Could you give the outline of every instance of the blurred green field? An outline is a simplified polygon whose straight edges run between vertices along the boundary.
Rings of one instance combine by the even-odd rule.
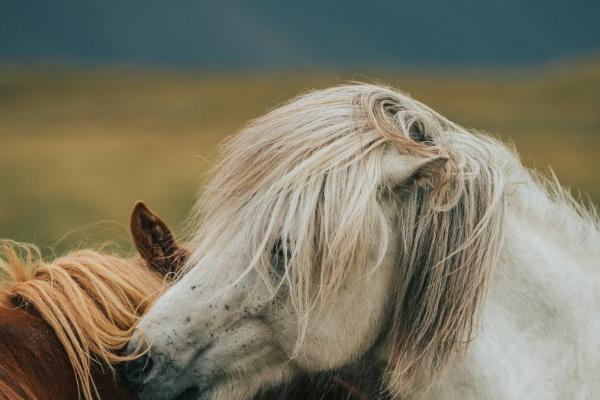
[[[249,120],[300,92],[353,80],[372,81],[373,76],[324,73],[287,75],[267,74],[221,75],[217,74],[119,71],[53,72],[1,70],[0,78],[0,237],[38,243],[46,249],[91,245],[107,240],[113,240],[127,247],[127,216],[135,200],[143,199],[177,228],[185,219],[221,139],[236,132]],[[526,164],[545,170],[550,164],[562,182],[575,190],[587,193],[598,205],[600,195],[600,63],[592,62],[585,64],[528,69],[517,72],[488,72],[474,71],[377,73],[377,79],[402,89],[463,125],[487,132],[515,142]]]

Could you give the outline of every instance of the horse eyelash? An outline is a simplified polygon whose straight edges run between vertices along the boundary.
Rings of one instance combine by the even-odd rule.
[[[285,252],[284,254],[283,242],[279,237],[275,242],[271,250],[271,265],[275,271],[282,274],[285,266],[285,260],[289,260],[291,257],[291,251],[288,243],[287,248],[287,258]]]

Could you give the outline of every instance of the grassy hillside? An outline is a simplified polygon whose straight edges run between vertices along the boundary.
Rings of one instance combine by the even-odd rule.
[[[197,73],[80,72],[76,73],[20,72],[4,70],[0,77],[0,237],[36,242],[42,245],[63,248],[113,239],[118,242],[127,238],[126,220],[135,199],[144,199],[175,226],[184,221],[220,140],[238,130],[246,122],[299,92],[352,80],[372,80],[367,75],[308,74],[295,76],[239,75],[220,76]],[[598,63],[581,66],[532,70],[509,74],[468,72],[436,73],[377,73],[377,78],[404,90],[465,126],[476,128],[515,142],[528,165],[544,169],[551,165],[563,183],[589,194],[596,203],[600,203],[600,69]]]

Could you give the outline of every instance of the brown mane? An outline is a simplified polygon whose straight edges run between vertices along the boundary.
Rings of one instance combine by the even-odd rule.
[[[51,262],[45,262],[36,246],[3,240],[0,244],[0,274],[2,281],[0,292],[0,303],[6,307],[15,307],[31,306],[52,329],[66,352],[73,369],[80,394],[87,400],[99,396],[91,376],[92,362],[98,362],[112,369],[111,365],[132,358],[118,355],[118,351],[129,341],[134,325],[151,303],[163,289],[163,278],[157,273],[148,269],[140,259],[125,259],[91,250],[82,250],[69,253]]]

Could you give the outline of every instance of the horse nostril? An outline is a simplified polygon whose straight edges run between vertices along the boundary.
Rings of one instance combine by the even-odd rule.
[[[144,339],[138,338],[139,340],[133,339],[127,346],[125,350],[125,355],[131,356],[135,357],[132,360],[125,363],[123,372],[127,381],[134,385],[138,385],[142,384],[147,376],[154,366],[154,361],[150,354],[150,352],[143,340]]]
[[[131,383],[136,384],[141,384],[145,378],[152,369],[154,365],[153,359],[147,353],[142,355],[137,358],[126,363],[125,368],[125,376],[127,380]]]

